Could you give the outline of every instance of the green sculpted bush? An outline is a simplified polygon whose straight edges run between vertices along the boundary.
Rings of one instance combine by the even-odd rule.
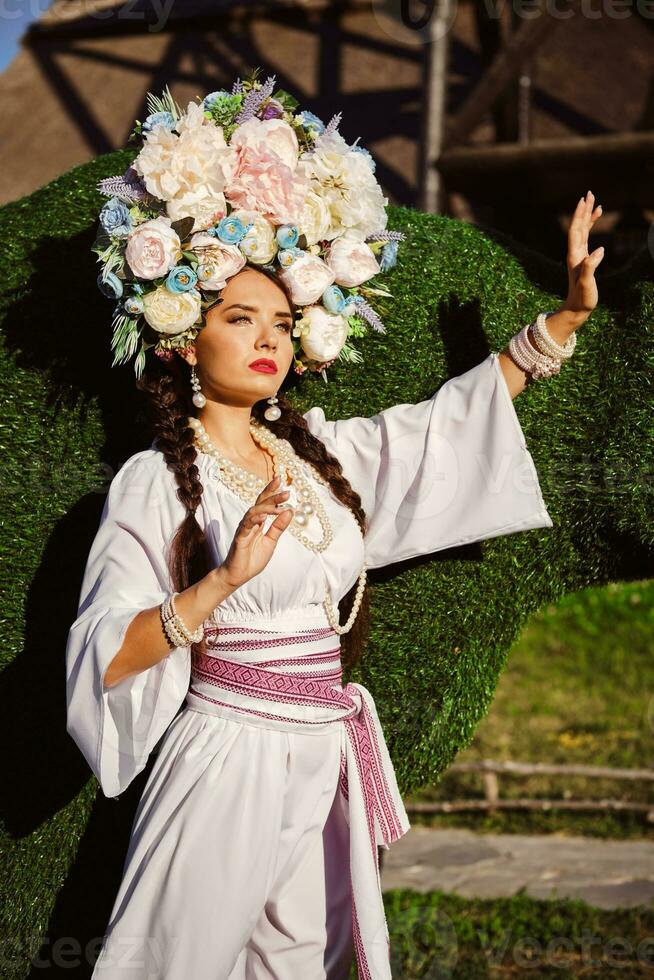
[[[150,444],[136,420],[133,366],[111,369],[110,326],[112,305],[96,289],[97,258],[90,251],[102,198],[94,189],[99,179],[124,171],[131,152],[121,151],[80,166],[26,198],[0,208],[3,413],[2,417],[3,635],[4,806],[3,811],[2,977],[27,977],[30,956],[67,964],[90,955],[85,944],[104,929],[118,882],[133,810],[148,770],[119,801],[97,797],[97,785],[65,729],[64,654],[67,631],[75,617],[82,572],[110,479],[127,457]],[[575,355],[556,378],[531,385],[514,401],[555,527],[492,539],[373,572],[373,627],[369,649],[349,679],[363,682],[374,694],[403,793],[435,780],[471,738],[490,704],[509,649],[532,611],[586,585],[651,576],[654,539],[652,385],[654,370],[652,258],[644,242],[640,255],[615,275],[598,274],[601,303],[581,329]],[[329,418],[368,415],[395,403],[419,401],[496,350],[539,311],[556,308],[566,287],[563,235],[561,263],[553,263],[492,231],[403,208],[392,208],[389,223],[409,236],[389,280],[394,296],[375,303],[389,331],[363,339],[364,370],[335,364],[328,385],[318,376],[305,377],[290,395],[300,412],[320,403]]]

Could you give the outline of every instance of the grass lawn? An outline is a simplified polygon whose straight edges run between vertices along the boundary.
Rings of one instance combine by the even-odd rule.
[[[654,908],[610,911],[594,909],[580,901],[565,900],[549,901],[531,899],[522,894],[499,900],[468,900],[438,892],[423,895],[407,890],[386,892],[384,897],[391,942],[391,963],[393,980],[519,980],[523,978],[583,978],[587,980],[630,980],[654,975]]]
[[[535,614],[510,653],[493,702],[470,746],[456,757],[459,762],[483,759],[591,764],[630,768],[650,768],[654,763],[654,580],[589,589],[565,597],[558,605],[545,608]],[[633,836],[654,837],[654,828],[643,815],[579,814],[559,810],[546,813],[501,812],[491,816],[483,814],[429,815],[411,814],[412,823],[469,827],[484,832],[563,832],[621,838]],[[652,783],[556,777],[499,776],[501,797],[604,798],[651,801],[654,794]],[[445,773],[437,786],[425,788],[406,800],[448,800],[483,797],[481,776],[474,773]]]

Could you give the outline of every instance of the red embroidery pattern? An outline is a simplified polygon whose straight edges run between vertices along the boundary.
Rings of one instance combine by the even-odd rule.
[[[190,688],[188,694],[207,702],[215,704],[246,715],[254,715],[258,717],[275,721],[289,721],[289,717],[261,711],[250,707],[243,707],[218,699],[213,699]],[[325,725],[324,720],[312,720],[302,719],[300,723],[303,725]]]
[[[359,923],[356,909],[356,905],[353,897],[352,907],[353,938],[356,956],[358,977],[361,980],[373,980],[368,964],[364,945],[362,941]]]
[[[268,633],[262,630],[250,631],[263,634],[262,639],[253,639],[250,635],[241,640],[222,639],[222,635],[226,632],[247,632],[242,628],[232,627],[228,629],[210,627],[205,629],[205,636],[207,640],[207,648],[218,648],[225,651],[245,650],[250,651],[275,647],[304,644],[308,641],[313,641],[336,635],[332,627],[322,627],[298,632],[292,635]]]
[[[346,696],[343,687],[337,686],[342,674],[340,666],[325,677],[293,673],[283,673],[260,668],[258,664],[233,661],[222,658],[198,655],[192,674],[194,679],[207,682],[219,687],[259,699],[285,703],[341,708],[356,709],[350,698]]]
[[[304,665],[315,663],[330,662],[335,659],[334,655],[338,654],[340,658],[340,646],[324,653],[304,656],[297,658],[283,658],[275,660],[263,661],[257,661],[258,666],[272,667],[275,666],[291,666],[295,664]]]
[[[347,773],[347,761],[345,753],[341,749],[341,758],[340,767],[339,784],[340,790],[343,796],[346,800],[349,800],[348,780]]]

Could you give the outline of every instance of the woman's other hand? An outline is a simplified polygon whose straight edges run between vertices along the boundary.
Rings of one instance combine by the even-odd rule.
[[[280,510],[280,505],[284,504],[289,495],[289,490],[279,491],[275,489],[279,483],[279,474],[266,485],[258,496],[255,503],[246,511],[236,531],[228,553],[220,569],[222,578],[231,588],[236,589],[263,570],[272,556],[278,540],[291,522],[293,515],[293,510],[290,506]],[[269,514],[277,515],[264,535],[261,526]]]

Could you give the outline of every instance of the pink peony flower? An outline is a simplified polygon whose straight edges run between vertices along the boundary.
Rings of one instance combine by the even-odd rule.
[[[281,160],[295,172],[298,163],[299,149],[297,137],[293,128],[282,119],[276,118],[260,119],[256,117],[252,117],[237,127],[232,134],[230,141],[230,150],[247,147],[258,152],[273,151]]]
[[[345,235],[334,240],[325,259],[326,264],[334,273],[336,283],[351,288],[361,284],[379,273],[380,269],[377,259],[371,248],[367,243]]]
[[[246,259],[237,246],[225,243],[203,231],[192,235],[190,242],[190,248],[198,257],[199,263],[197,271],[198,275],[198,284],[203,290],[216,291],[225,287],[228,279],[241,270],[246,263]]]
[[[286,269],[278,274],[280,278],[289,288],[293,302],[298,305],[306,305],[315,303],[320,299],[326,288],[334,282],[334,272],[317,256],[309,253],[305,253],[299,257]]]
[[[239,147],[237,164],[233,177],[225,189],[225,196],[231,202],[234,209],[241,208],[257,211],[274,224],[290,224],[297,223],[304,207],[304,201],[309,189],[309,183],[307,179],[296,174],[272,151],[261,145],[256,149],[245,145]]]
[[[139,225],[131,232],[128,238],[125,254],[126,261],[136,277],[151,280],[162,277],[176,265],[182,253],[180,238],[171,227],[171,218],[163,216],[158,216]]]

